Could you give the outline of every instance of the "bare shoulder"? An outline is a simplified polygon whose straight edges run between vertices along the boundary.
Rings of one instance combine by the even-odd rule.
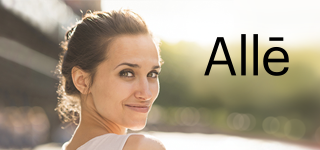
[[[136,134],[138,135],[133,135],[129,136],[125,145],[123,149],[124,150],[151,150],[149,149],[156,150],[166,150],[164,146],[158,139],[140,134]]]

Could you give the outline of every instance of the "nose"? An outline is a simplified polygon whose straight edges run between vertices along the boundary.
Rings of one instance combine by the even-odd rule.
[[[152,93],[150,89],[150,84],[147,78],[144,78],[139,80],[137,85],[137,89],[135,93],[135,97],[140,100],[150,100],[152,97]]]

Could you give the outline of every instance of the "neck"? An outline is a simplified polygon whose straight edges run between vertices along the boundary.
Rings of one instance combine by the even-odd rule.
[[[81,95],[81,112],[79,125],[76,132],[83,132],[85,135],[88,131],[89,132],[93,134],[96,134],[96,136],[102,135],[108,133],[114,133],[120,135],[126,134],[126,128],[118,125],[106,118],[100,115],[97,110],[94,104],[93,99],[91,94],[87,94],[89,95]]]

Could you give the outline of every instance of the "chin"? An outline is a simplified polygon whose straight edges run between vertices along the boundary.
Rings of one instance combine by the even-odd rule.
[[[131,125],[129,126],[131,127],[128,127],[130,130],[137,131],[144,129],[144,128],[146,124],[146,120],[142,121],[136,122]]]

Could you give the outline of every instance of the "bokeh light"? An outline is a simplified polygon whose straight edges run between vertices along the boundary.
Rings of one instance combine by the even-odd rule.
[[[43,108],[37,106],[33,107],[23,106],[25,107],[16,107],[6,107],[0,110],[0,116],[0,146],[3,148],[24,148],[28,147],[31,148],[37,145],[45,143],[47,140],[50,127],[50,124],[47,116],[43,109]]]
[[[285,125],[285,134],[288,138],[297,140],[298,139],[304,138],[303,137],[306,131],[305,126],[303,122],[297,119],[291,119],[293,120],[289,120]]]
[[[255,127],[256,122],[254,116],[250,114],[233,113],[229,115],[227,119],[227,123],[229,127],[230,128],[236,130],[242,131],[251,130]]]

